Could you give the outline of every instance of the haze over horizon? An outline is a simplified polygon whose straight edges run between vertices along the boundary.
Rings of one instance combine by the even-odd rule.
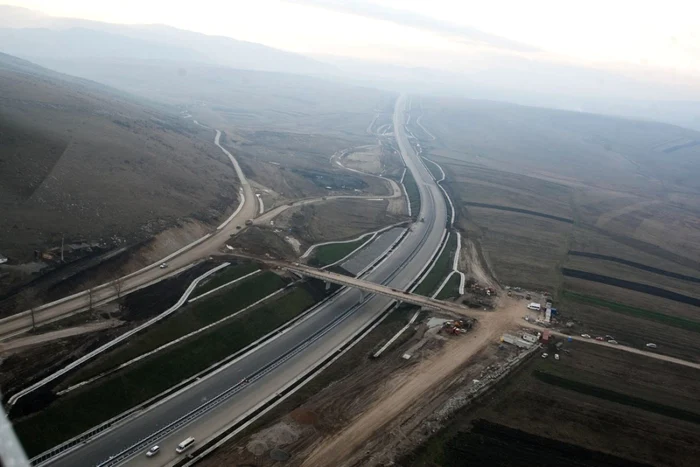
[[[219,35],[262,44],[302,54],[344,56],[398,65],[423,66],[456,72],[472,71],[521,60],[598,68],[624,74],[633,78],[669,83],[687,83],[697,92],[700,88],[693,80],[700,76],[700,36],[693,22],[700,12],[700,6],[677,0],[666,2],[663,9],[626,0],[612,4],[597,0],[575,7],[547,0],[524,3],[508,0],[500,0],[483,4],[467,4],[438,0],[431,2],[383,0],[346,1],[340,0],[262,0],[253,3],[225,2],[215,0],[175,3],[158,0],[126,0],[118,3],[71,0],[56,2],[45,0],[7,0],[5,4],[29,8],[49,15],[125,24],[161,24],[211,35]]]

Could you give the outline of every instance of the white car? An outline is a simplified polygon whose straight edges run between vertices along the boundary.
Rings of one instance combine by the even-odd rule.
[[[607,341],[609,342],[607,343],[612,344],[617,344],[619,343],[615,340],[612,339]]]
[[[542,356],[542,358],[546,359],[548,356],[548,354],[547,353],[543,353]]]
[[[152,447],[146,452],[146,456],[148,457],[152,457],[159,453],[160,451],[160,449],[158,445],[156,445]]]
[[[160,269],[164,269],[168,267],[167,263],[161,263],[159,266]]]
[[[581,337],[584,338],[590,338],[592,337],[588,334],[581,334]]]
[[[647,342],[646,347],[654,349],[658,348],[656,347],[658,346],[654,343],[648,343]]]
[[[191,437],[189,437],[183,441],[177,446],[176,451],[179,455],[180,454],[191,447],[194,443],[195,442],[195,438]]]
[[[559,354],[555,354],[554,356],[555,360],[559,360],[560,358]]]

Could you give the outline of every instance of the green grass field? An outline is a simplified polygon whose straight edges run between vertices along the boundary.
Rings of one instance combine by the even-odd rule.
[[[700,332],[700,322],[686,319],[636,307],[587,295],[577,293],[569,291],[563,291],[563,297],[579,303],[588,304],[602,307],[614,312],[659,323],[694,332]]]
[[[187,306],[162,322],[155,325],[129,340],[127,344],[119,347],[101,357],[92,364],[77,372],[66,381],[66,385],[74,384],[83,381],[115,367],[171,341],[217,321],[242,309],[283,287],[285,283],[279,276],[272,272],[266,271],[238,283],[227,290]]]
[[[353,251],[365,242],[368,238],[364,238],[353,242],[345,243],[335,243],[319,247],[315,249],[313,257],[308,263],[315,266],[325,266],[333,263],[343,258]]]
[[[455,273],[450,278],[445,285],[436,298],[441,299],[454,298],[459,297],[459,292],[460,276]]]
[[[227,267],[223,270],[214,275],[207,281],[197,286],[194,291],[191,297],[195,297],[248,274],[259,269],[258,265],[254,263],[247,263],[243,264],[233,265]]]
[[[438,258],[430,271],[413,292],[420,295],[428,296],[434,293],[444,279],[450,272],[452,269],[452,259],[456,246],[456,235],[451,234],[446,246]]]
[[[201,371],[237,351],[300,314],[315,302],[312,296],[306,289],[299,287],[270,303],[246,312],[223,325],[145,360],[103,381],[61,397],[44,410],[15,423],[14,427],[27,453],[31,457],[80,433],[154,396]]]

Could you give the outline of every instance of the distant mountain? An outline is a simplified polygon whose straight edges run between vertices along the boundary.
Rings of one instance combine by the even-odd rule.
[[[148,59],[152,58],[178,60],[207,61],[208,59],[205,55],[189,49],[125,36],[101,31],[83,28],[74,28],[62,30],[42,29],[0,29],[0,48],[3,52],[16,56],[31,58],[37,58],[50,57],[54,59],[90,59],[110,57]]]
[[[236,202],[237,191],[229,164],[212,143],[213,133],[190,123],[165,107],[152,105],[103,85],[51,71],[12,56],[0,53],[0,213],[0,252],[14,260],[30,260],[34,250],[56,245],[63,234],[69,241],[101,242],[108,246],[144,239],[184,218],[213,219]]]
[[[302,74],[320,74],[334,72],[334,67],[304,56],[253,43],[220,36],[212,36],[162,25],[124,25],[78,19],[53,17],[21,8],[0,5],[0,52],[31,59],[54,58],[119,58],[188,61],[200,62],[250,70],[273,71]]]

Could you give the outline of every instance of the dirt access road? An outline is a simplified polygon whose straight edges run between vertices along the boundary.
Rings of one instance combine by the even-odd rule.
[[[458,370],[490,343],[497,342],[503,333],[511,329],[526,327],[542,331],[542,328],[526,322],[522,319],[527,313],[522,301],[500,296],[495,312],[482,314],[475,328],[460,339],[451,340],[442,351],[430,357],[403,373],[397,375],[383,384],[384,394],[340,432],[320,442],[302,464],[306,467],[327,466],[344,466],[363,465],[365,453],[363,445],[372,438],[374,434],[386,430],[388,425],[398,417],[417,410],[422,397],[432,393],[446,380],[453,377]],[[634,348],[578,337],[570,336],[575,340],[593,345],[599,345],[634,354],[648,357],[693,368],[700,369],[700,364]],[[551,330],[553,335],[568,338],[568,335]]]
[[[336,435],[323,441],[307,458],[302,465],[306,467],[350,465],[355,465],[363,455],[359,448],[375,433],[382,429],[399,415],[411,409],[423,396],[442,383],[445,379],[453,377],[456,372],[485,346],[498,340],[503,333],[514,325],[525,314],[521,303],[507,297],[501,297],[496,311],[482,315],[476,327],[470,332],[458,339],[451,340],[442,351],[415,366],[385,383],[385,395],[378,400],[347,427]]]
[[[217,129],[214,142],[230,160],[240,182],[242,201],[232,215],[212,233],[196,242],[194,246],[168,259],[168,268],[162,269],[158,267],[160,261],[116,281],[119,288],[119,292],[112,282],[93,288],[93,306],[101,305],[114,299],[142,288],[179,273],[188,268],[198,261],[218,252],[233,233],[239,232],[248,220],[252,220],[258,213],[258,202],[253,189],[243,173],[235,158],[219,142],[221,133]],[[81,293],[42,306],[35,310],[35,319],[37,324],[44,324],[87,309],[90,301],[87,293]],[[0,320],[0,341],[21,334],[33,327],[30,312],[23,312]]]

